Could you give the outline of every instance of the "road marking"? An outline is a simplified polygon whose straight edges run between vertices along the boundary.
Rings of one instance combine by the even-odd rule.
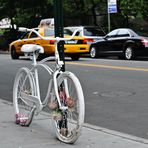
[[[141,71],[148,72],[148,68],[136,68],[132,67],[118,66],[105,65],[95,64],[88,64],[82,63],[70,62],[66,62],[66,64],[73,65],[78,65],[88,67],[96,67],[100,68],[115,69],[124,70],[137,71]]]

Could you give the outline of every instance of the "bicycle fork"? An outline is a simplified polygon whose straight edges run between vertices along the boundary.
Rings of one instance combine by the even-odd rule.
[[[53,75],[53,79],[55,92],[59,106],[59,110],[60,109],[63,111],[67,110],[68,108],[69,107],[65,106],[62,104],[61,103],[59,95],[58,86],[58,80],[57,82],[58,78],[58,74],[60,73],[60,70],[57,70]]]

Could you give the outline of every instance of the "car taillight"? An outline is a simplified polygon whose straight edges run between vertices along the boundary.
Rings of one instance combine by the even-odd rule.
[[[89,44],[93,42],[93,39],[84,39],[83,42],[83,44]]]
[[[50,44],[54,44],[55,42],[55,40],[50,40]]]
[[[144,38],[142,40],[142,44],[146,47],[148,47],[148,40]]]

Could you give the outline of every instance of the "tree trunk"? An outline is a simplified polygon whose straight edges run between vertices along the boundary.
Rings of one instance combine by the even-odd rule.
[[[96,27],[97,25],[96,12],[95,10],[96,6],[94,0],[91,0],[92,4],[92,8],[91,9],[93,17],[93,23]]]

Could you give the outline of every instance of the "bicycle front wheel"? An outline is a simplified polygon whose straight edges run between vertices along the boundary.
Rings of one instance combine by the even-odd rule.
[[[51,96],[51,108],[53,109],[52,114],[52,118],[58,139],[66,143],[74,143],[78,138],[81,132],[81,129],[84,122],[85,107],[84,104],[84,97],[81,85],[78,79],[73,73],[69,72],[64,72],[57,78],[58,90],[58,95],[60,99],[60,102],[62,106],[67,107],[67,109],[63,110],[59,109],[58,101],[55,99],[58,98],[54,94],[52,98]]]
[[[29,126],[32,120],[34,113],[34,107],[35,107],[33,102],[28,98],[31,96],[35,96],[35,86],[34,82],[33,77],[31,74],[30,70],[27,68],[21,68],[18,72],[15,79],[13,89],[13,103],[15,111],[15,113],[16,123],[21,125],[28,126]]]

